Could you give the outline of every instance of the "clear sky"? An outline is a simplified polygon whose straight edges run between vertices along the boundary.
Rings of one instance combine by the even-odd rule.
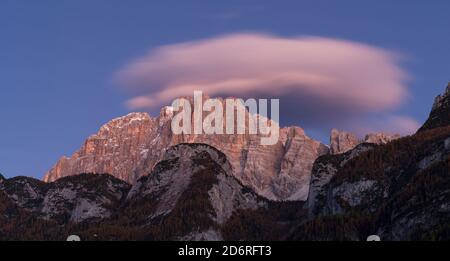
[[[279,37],[292,37],[305,35],[344,40],[361,43],[402,54],[401,67],[410,77],[406,84],[410,94],[408,99],[394,111],[422,122],[426,119],[435,96],[442,92],[450,78],[450,0],[419,1],[410,0],[384,1],[376,0],[308,1],[173,1],[69,0],[0,0],[0,119],[0,172],[7,176],[25,175],[40,178],[63,155],[70,155],[79,148],[86,137],[96,132],[102,124],[113,118],[130,112],[130,108],[123,104],[132,97],[129,91],[117,86],[113,80],[116,73],[133,60],[144,55],[153,48],[225,35],[246,32],[270,34]],[[307,129],[307,133],[316,138],[326,141],[325,130]]]

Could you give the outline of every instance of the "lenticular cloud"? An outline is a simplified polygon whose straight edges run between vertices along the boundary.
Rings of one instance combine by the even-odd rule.
[[[152,50],[146,55],[130,63],[117,74],[118,81],[125,86],[135,89],[140,95],[128,101],[129,107],[136,109],[156,106],[170,102],[173,98],[185,95],[192,95],[193,90],[200,90],[212,96],[217,94],[235,96],[247,96],[252,93],[265,94],[269,96],[282,96],[286,93],[296,96],[306,95],[311,99],[317,98],[322,101],[329,99],[331,103],[352,103],[356,109],[368,110],[392,108],[398,105],[407,93],[403,84],[406,75],[396,63],[395,55],[389,51],[354,42],[327,38],[311,37],[284,38],[258,34],[233,34],[205,40],[163,46]]]
[[[283,111],[283,106],[292,114],[293,107],[302,116],[302,120],[308,124],[308,117],[318,120],[328,117],[336,119],[340,115],[348,115],[387,111],[397,108],[408,95],[405,81],[408,75],[398,66],[397,55],[387,50],[356,42],[336,39],[309,36],[286,38],[262,34],[244,33],[221,36],[203,40],[163,46],[150,50],[148,54],[129,63],[117,73],[116,80],[136,95],[125,103],[131,109],[153,109],[171,103],[173,99],[182,96],[192,96],[194,90],[200,90],[212,97],[217,96],[281,98],[280,103]]]

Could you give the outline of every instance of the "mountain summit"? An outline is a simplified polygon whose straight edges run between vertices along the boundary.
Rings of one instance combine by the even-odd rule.
[[[418,131],[419,132],[429,129],[446,126],[450,124],[450,82],[449,82],[444,93],[442,95],[438,95],[435,99],[432,109],[429,116],[427,120],[423,125]]]
[[[313,164],[318,157],[330,153],[329,147],[307,136],[302,128],[294,126],[280,129],[279,140],[275,145],[265,146],[260,144],[261,134],[227,134],[204,135],[186,134],[176,135],[171,132],[171,120],[174,116],[172,107],[162,107],[159,116],[154,118],[146,113],[131,113],[127,115],[113,120],[102,126],[98,132],[87,139],[81,148],[70,157],[62,157],[44,177],[44,181],[51,182],[63,177],[86,173],[108,173],[133,185],[141,177],[150,173],[169,147],[182,143],[202,143],[210,145],[223,152],[231,163],[233,175],[244,185],[253,189],[257,194],[272,200],[306,200],[309,192],[309,186]],[[368,142],[382,144],[396,138],[382,134],[372,134],[367,136],[365,140],[360,141],[352,134],[333,130],[331,136],[331,154],[343,153],[353,148],[361,142]],[[249,117],[248,110],[245,118]]]
[[[108,173],[131,184],[135,183],[139,178],[150,173],[169,147],[182,143],[202,143],[211,145],[225,153],[232,166],[232,173],[243,184],[250,187],[260,195],[272,200],[306,200],[308,193],[310,174],[314,160],[319,156],[328,153],[328,148],[323,144],[306,136],[303,129],[299,127],[288,127],[280,129],[280,137],[277,144],[270,146],[260,145],[260,134],[208,135],[198,135],[192,134],[174,135],[171,130],[171,120],[173,116],[173,112],[170,107],[164,107],[157,118],[152,118],[146,113],[133,113],[113,120],[101,127],[98,133],[89,137],[80,149],[70,157],[62,157],[44,177],[44,181],[51,182],[63,177],[85,173]]]

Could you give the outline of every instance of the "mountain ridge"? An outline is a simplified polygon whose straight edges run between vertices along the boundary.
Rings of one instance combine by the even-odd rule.
[[[171,146],[182,143],[205,143],[217,148],[225,153],[230,160],[235,177],[245,185],[250,187],[260,195],[272,200],[307,200],[312,167],[315,160],[320,156],[330,153],[329,147],[307,136],[302,128],[295,126],[281,128],[279,142],[272,146],[264,146],[259,144],[261,136],[245,134],[241,135],[174,135],[171,130],[171,120],[173,116],[173,109],[163,106],[158,117],[154,118],[146,113],[132,113],[112,120],[101,127],[97,134],[92,135],[86,140],[81,148],[70,157],[62,157],[44,177],[45,182],[53,181],[61,177],[83,173],[108,173],[132,184],[139,178],[151,172],[153,168],[161,159],[165,151]],[[340,132],[334,129],[330,138],[331,152],[335,154],[345,152],[363,141],[356,139],[350,141],[339,137],[343,135],[352,136],[345,132]],[[376,143],[384,143],[398,137],[381,134],[373,134],[364,138]],[[247,118],[251,115],[246,111]]]
[[[450,127],[445,118],[450,109],[440,96],[423,128],[413,135],[389,140],[390,136],[373,134],[362,140],[357,140],[349,133],[334,131],[335,151],[322,155],[313,161],[307,193],[307,200],[281,201],[270,200],[258,193],[235,174],[233,163],[227,153],[206,143],[181,142],[164,149],[162,156],[149,173],[138,178],[132,185],[112,175],[104,174],[84,174],[62,177],[52,182],[45,182],[26,177],[0,178],[0,239],[64,240],[63,235],[78,234],[85,240],[365,240],[370,235],[378,235],[384,240],[449,240],[450,231]],[[134,126],[130,129],[124,127],[125,133],[135,130],[135,123],[152,120],[144,116],[136,120],[126,120],[123,126]],[[296,137],[303,137],[302,129],[291,128],[285,137],[291,137],[289,148]],[[85,151],[95,151],[95,147],[86,142]],[[100,135],[100,141],[93,140],[103,146],[104,137]],[[100,131],[111,132],[108,126]],[[372,143],[379,140],[379,144]]]
[[[437,95],[435,99],[433,104],[432,109],[426,121],[418,131],[419,132],[429,129],[446,126],[450,124],[450,82],[449,82],[443,94]]]
[[[49,239],[64,240],[63,235],[74,234],[80,235],[85,240],[222,240],[278,239],[289,230],[286,224],[279,219],[294,221],[302,212],[302,203],[293,203],[289,204],[273,202],[258,195],[249,188],[242,185],[231,173],[231,166],[224,154],[218,150],[206,144],[189,144],[177,144],[169,148],[152,173],[142,177],[132,186],[110,175],[104,174],[83,174],[61,178],[54,182],[46,183],[32,178],[22,177],[10,179],[0,183],[0,197],[7,197],[0,205],[0,211],[3,207],[16,209],[18,215],[10,219],[0,220],[0,240],[14,238],[14,233],[26,227],[30,230],[29,236],[36,239],[45,236]],[[20,225],[14,222],[27,218],[39,220],[37,224],[28,223]],[[47,225],[52,228],[48,235],[41,234]],[[13,231],[4,231],[5,227]],[[276,211],[282,209],[282,214]],[[245,224],[251,222],[251,226]]]

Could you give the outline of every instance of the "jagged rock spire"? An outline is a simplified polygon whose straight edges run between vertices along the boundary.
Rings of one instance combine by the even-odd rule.
[[[390,135],[385,133],[370,133],[365,135],[364,139],[359,139],[356,135],[349,132],[341,131],[336,129],[332,129],[330,137],[330,154],[341,154],[353,149],[358,145],[362,143],[385,144],[393,140],[400,138],[399,134]]]
[[[427,120],[423,125],[418,131],[418,132],[439,127],[450,125],[450,82],[449,82],[443,94],[436,97],[431,111],[429,116]]]

